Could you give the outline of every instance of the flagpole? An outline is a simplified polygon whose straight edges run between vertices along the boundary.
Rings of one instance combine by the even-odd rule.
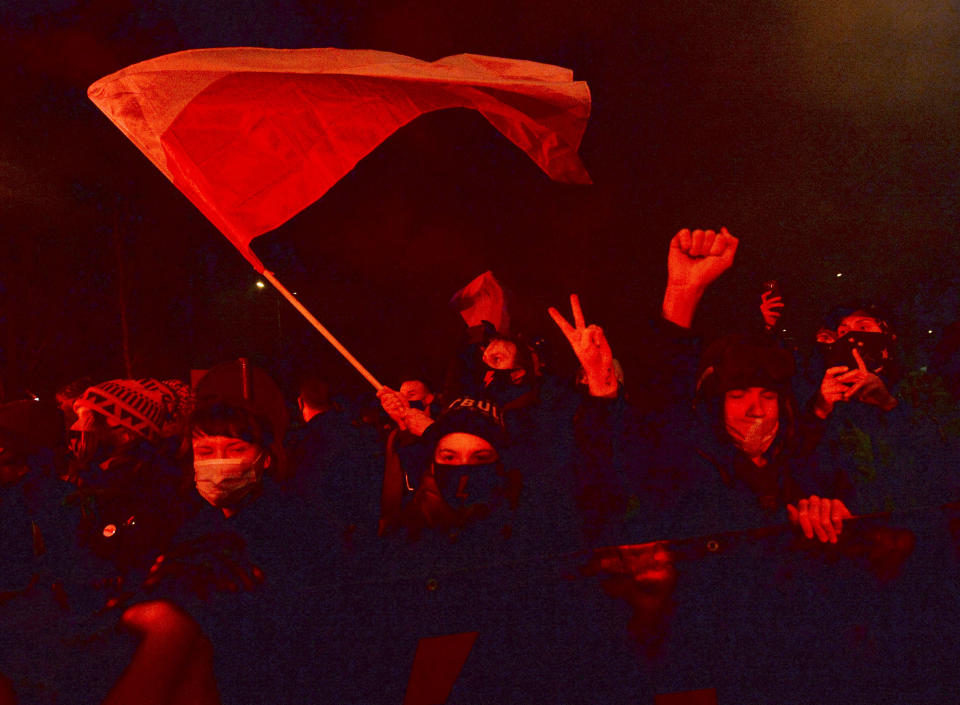
[[[312,314],[270,271],[263,269],[262,276],[268,281],[279,291],[348,362],[378,391],[384,386],[337,340],[335,336],[318,321]]]

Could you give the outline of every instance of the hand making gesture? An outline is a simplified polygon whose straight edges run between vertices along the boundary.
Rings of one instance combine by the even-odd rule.
[[[664,318],[682,327],[690,328],[696,308],[703,293],[719,276],[732,266],[739,241],[728,232],[725,227],[718,231],[681,229],[671,240],[668,257],[668,281],[663,304]]]
[[[897,399],[891,395],[882,379],[876,374],[868,369],[862,357],[857,349],[852,349],[852,355],[857,364],[857,369],[849,372],[851,385],[846,398],[855,398],[865,403],[877,406],[885,411],[889,411],[897,405]]]
[[[548,308],[548,312],[554,321],[565,335],[586,374],[590,395],[598,397],[616,398],[618,386],[614,369],[612,352],[601,327],[594,325],[586,325],[577,294],[571,294],[570,300],[573,317],[573,326],[553,307]]]
[[[897,400],[889,392],[882,379],[868,369],[858,350],[852,349],[852,355],[858,367],[852,370],[844,366],[832,367],[826,370],[818,393],[814,401],[814,411],[821,419],[826,419],[833,410],[836,403],[845,402],[855,399],[877,406],[886,411],[893,409],[897,404]]]

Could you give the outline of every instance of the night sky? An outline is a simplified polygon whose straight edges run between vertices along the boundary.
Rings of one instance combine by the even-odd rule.
[[[388,385],[417,365],[437,380],[462,326],[447,304],[452,293],[489,268],[508,290],[516,329],[550,338],[562,367],[571,361],[545,310],[579,292],[588,321],[604,326],[630,377],[630,357],[644,345],[638,321],[655,313],[665,280],[666,245],[679,227],[727,227],[742,240],[737,264],[705,301],[702,321],[719,331],[757,314],[754,300],[764,279],[780,278],[788,304],[783,324],[800,343],[809,340],[825,312],[846,300],[869,299],[888,305],[904,338],[928,350],[944,326],[960,317],[957,273],[960,145],[960,15],[956,4],[889,0],[656,2],[487,0],[483,2],[234,0],[129,2],[116,1],[14,0],[0,6],[2,81],[0,156],[3,262],[0,278],[0,375],[9,401],[32,391],[43,395],[85,373],[97,380],[125,376],[119,301],[125,300],[134,376],[175,377],[244,354],[268,367],[285,385],[304,364],[318,364],[349,387],[365,384],[274,291],[255,287],[256,275],[239,253],[86,98],[87,86],[134,62],[185,49],[228,46],[360,48],[390,51],[428,60],[465,52],[561,64],[590,85],[594,110],[580,152],[595,185],[571,186],[553,182],[478,114],[460,109],[427,115],[399,131],[310,209],[253,243],[260,257],[367,366]]]

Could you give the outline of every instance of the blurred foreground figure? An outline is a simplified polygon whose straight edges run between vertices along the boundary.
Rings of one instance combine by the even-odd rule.
[[[75,419],[70,431],[70,458],[64,469],[53,454],[62,444],[48,440],[39,451],[53,458],[39,477],[48,478],[31,495],[37,507],[32,525],[32,543],[37,559],[30,589],[11,601],[5,614],[5,636],[17,637],[18,643],[3,653],[14,661],[16,691],[23,702],[101,702],[130,660],[134,646],[127,635],[116,630],[121,610],[128,599],[138,591],[154,557],[165,547],[185,515],[180,473],[172,454],[178,442],[163,439],[163,429],[175,415],[179,397],[165,384],[153,379],[111,381],[88,387],[74,402]],[[168,703],[142,695],[139,703]],[[71,481],[63,483],[55,474]]]

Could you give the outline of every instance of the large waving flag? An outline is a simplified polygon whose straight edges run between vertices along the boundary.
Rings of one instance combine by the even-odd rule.
[[[464,54],[427,62],[396,54],[371,50],[223,48],[183,51],[136,64],[96,81],[87,91],[90,98],[244,255],[376,389],[382,386],[265,267],[249,246],[254,238],[282,224],[320,198],[364,157],[401,127],[426,112],[457,107],[475,109],[538,164],[552,179],[570,183],[591,183],[577,153],[590,112],[590,94],[585,82],[574,82],[569,69],[533,62]]]
[[[318,199],[363,158],[398,129],[426,112],[455,107],[474,108],[528,155],[554,180],[573,183],[591,183],[577,153],[590,111],[590,94],[585,82],[574,82],[570,70],[540,63],[464,54],[427,62],[392,53],[367,50],[224,48],[179,52],[132,65],[93,83],[87,95],[133,143],[226,235],[259,272],[264,267],[250,248],[250,240],[282,224]]]

